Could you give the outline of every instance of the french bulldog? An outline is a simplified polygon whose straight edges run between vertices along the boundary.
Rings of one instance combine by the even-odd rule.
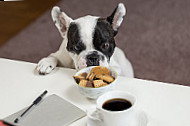
[[[51,15],[53,20],[63,39],[63,41],[58,51],[49,55],[49,56],[40,60],[37,66],[37,70],[39,73],[44,75],[50,73],[57,65],[62,67],[73,68],[79,70],[86,67],[91,66],[102,66],[111,67],[121,76],[134,77],[133,69],[131,64],[125,56],[124,52],[116,46],[115,40],[114,38],[117,34],[120,26],[126,13],[125,7],[123,3],[119,3],[111,15],[106,18],[95,16],[88,15],[74,20],[63,12],[59,7],[55,6],[52,10]]]

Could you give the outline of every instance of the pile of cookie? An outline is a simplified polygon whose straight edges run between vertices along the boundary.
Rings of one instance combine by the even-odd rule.
[[[115,79],[112,75],[111,77],[111,73],[110,70],[106,67],[96,66],[98,67],[94,67],[90,72],[91,73],[85,73],[87,72],[82,73],[77,76],[73,76],[75,80],[77,83],[78,84],[83,87],[87,87],[96,88],[105,86],[109,84],[115,80]]]

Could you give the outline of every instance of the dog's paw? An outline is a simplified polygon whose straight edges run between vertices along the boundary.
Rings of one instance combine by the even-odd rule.
[[[46,57],[48,58],[44,58],[40,60],[36,68],[36,70],[40,73],[38,74],[44,75],[48,74],[56,67],[57,63],[57,59],[53,57]]]

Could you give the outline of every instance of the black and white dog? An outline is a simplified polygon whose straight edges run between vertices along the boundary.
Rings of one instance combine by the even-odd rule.
[[[111,16],[104,18],[93,16],[88,15],[74,20],[69,17],[58,7],[54,7],[51,14],[54,22],[60,33],[63,38],[63,41],[58,51],[51,54],[47,57],[40,60],[37,66],[37,70],[38,70],[40,74],[47,74],[51,72],[57,65],[70,68],[74,68],[78,70],[90,66],[105,66],[109,67],[110,66],[117,71],[120,76],[124,76],[133,77],[133,70],[130,62],[126,58],[122,50],[117,47],[116,46],[114,38],[116,35],[126,13],[126,10],[124,4],[120,3],[115,9]]]

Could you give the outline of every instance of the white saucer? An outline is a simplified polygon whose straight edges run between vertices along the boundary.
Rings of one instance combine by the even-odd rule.
[[[146,113],[142,111],[136,111],[135,113],[135,117],[133,121],[132,121],[130,126],[147,126],[148,122],[148,118]],[[90,117],[91,116],[97,117],[99,115],[95,112],[97,111],[92,111],[94,112],[89,113],[91,112],[88,112],[87,117],[87,126],[103,126],[100,121],[94,120],[88,117],[90,113]]]

